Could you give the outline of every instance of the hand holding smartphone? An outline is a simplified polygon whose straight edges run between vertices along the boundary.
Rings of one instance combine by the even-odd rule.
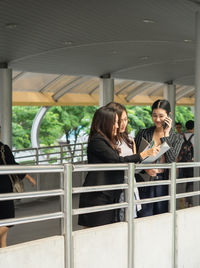
[[[166,123],[166,119],[169,119],[167,118],[172,119],[171,116],[171,115],[170,113],[164,121],[163,124],[163,129],[166,129],[167,126],[170,126]]]

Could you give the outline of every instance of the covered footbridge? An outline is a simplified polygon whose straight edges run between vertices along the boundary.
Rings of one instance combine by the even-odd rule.
[[[171,1],[159,0],[122,1],[118,0],[104,1],[77,0],[69,1],[7,1],[0,1],[0,34],[1,38],[0,53],[0,124],[2,128],[2,142],[12,145],[12,105],[40,105],[41,109],[35,120],[32,131],[33,146],[39,147],[38,131],[42,118],[50,105],[103,105],[114,99],[124,104],[136,105],[141,104],[152,104],[156,98],[166,98],[170,101],[174,117],[175,105],[181,104],[193,106],[195,115],[195,178],[196,186],[194,195],[196,207],[176,212],[176,186],[175,164],[165,167],[172,170],[170,195],[165,198],[170,201],[170,213],[133,221],[133,197],[131,193],[134,170],[134,166],[118,167],[124,169],[129,169],[129,182],[121,187],[128,191],[128,199],[119,206],[127,209],[126,222],[84,230],[72,231],[72,214],[77,214],[81,211],[72,209],[71,196],[74,188],[66,184],[71,182],[71,166],[18,167],[22,173],[56,173],[61,174],[58,185],[53,190],[24,193],[20,195],[1,195],[0,200],[11,198],[21,199],[33,197],[60,196],[61,211],[38,217],[33,215],[29,218],[0,221],[0,226],[55,219],[60,219],[60,235],[43,241],[32,241],[0,250],[0,267],[51,267],[83,268],[97,267],[174,268],[199,268],[200,262],[197,243],[200,239],[199,224],[199,172],[200,152],[199,148],[200,130],[200,9],[200,0],[177,0]],[[84,172],[92,167],[75,167],[74,172]],[[11,173],[11,168],[4,167],[0,172]],[[82,190],[74,189],[76,194]],[[81,174],[79,183],[85,174]],[[12,172],[16,172],[14,166]]]

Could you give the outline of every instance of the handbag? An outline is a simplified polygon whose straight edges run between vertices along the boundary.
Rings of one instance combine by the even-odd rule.
[[[24,190],[24,185],[21,179],[15,174],[8,174],[9,177],[12,184],[13,192],[18,193],[23,192]],[[0,150],[1,154],[2,162],[3,160],[4,165],[7,165],[5,158],[5,152],[4,145],[2,145]]]

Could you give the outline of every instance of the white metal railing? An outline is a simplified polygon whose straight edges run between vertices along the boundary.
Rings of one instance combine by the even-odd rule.
[[[199,190],[189,193],[176,194],[176,183],[181,183],[193,181],[197,182],[200,181],[200,177],[181,179],[176,180],[176,168],[195,167],[200,167],[200,163],[191,163],[151,164],[144,164],[136,165],[132,163],[127,164],[109,164],[87,165],[75,165],[69,164],[53,166],[0,166],[0,174],[29,173],[61,173],[60,189],[44,191],[2,194],[0,196],[0,201],[15,199],[20,199],[36,197],[57,196],[61,196],[61,211],[52,213],[13,219],[0,220],[0,226],[7,226],[15,224],[20,224],[61,218],[61,233],[65,238],[65,268],[73,268],[72,225],[72,219],[73,215],[77,215],[85,213],[90,213],[121,208],[126,208],[126,220],[128,224],[128,268],[133,268],[134,249],[133,245],[134,237],[134,221],[133,219],[135,204],[143,204],[160,201],[168,200],[170,203],[170,213],[172,213],[173,223],[172,252],[173,254],[172,267],[177,267],[176,258],[176,234],[175,230],[176,222],[176,200],[177,198],[200,195],[200,191]],[[93,171],[103,171],[107,170],[128,170],[128,179],[126,183],[115,185],[94,186],[86,187],[72,187],[72,176],[73,172]],[[77,209],[72,209],[72,196],[73,194],[106,190],[115,190],[117,189],[123,189],[128,191],[128,198],[125,202],[93,207]],[[154,181],[138,183],[134,184],[134,176],[135,170],[150,169],[153,168],[162,168],[170,170],[170,180]],[[138,200],[134,200],[134,187],[143,187],[152,186],[154,185],[169,185],[170,189],[170,194],[166,196]]]
[[[82,163],[87,160],[86,150],[87,144],[88,143],[78,143],[74,144],[65,144],[54,146],[49,146],[34,148],[21,149],[13,150],[14,155],[17,162],[25,164],[32,165],[37,164],[35,165],[44,164],[56,164],[71,163],[82,162]]]

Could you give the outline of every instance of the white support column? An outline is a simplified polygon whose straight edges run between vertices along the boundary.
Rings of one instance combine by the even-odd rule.
[[[7,64],[0,64],[0,115],[1,135],[1,139],[3,143],[7,144],[11,149],[12,147],[12,70],[7,68]]]
[[[194,152],[195,161],[200,161],[200,152],[199,147],[200,133],[200,105],[199,107],[200,99],[200,12],[199,10],[196,14],[196,49],[195,68],[195,107],[194,111],[195,117],[195,123],[194,134],[195,132],[194,140],[194,144],[195,144],[194,148]],[[199,149],[195,150],[197,147]]]
[[[176,98],[176,87],[171,80],[169,83],[168,81],[166,88],[164,90],[164,98],[168,100],[170,104],[171,108],[172,117],[173,123],[173,129],[175,125],[175,114]]]
[[[105,105],[112,101],[114,101],[114,79],[112,79],[111,80],[110,75],[104,75],[100,77],[99,95],[99,105],[100,107]]]
[[[195,19],[195,34],[196,38],[195,65],[195,105],[194,114],[195,118],[194,131],[195,135],[194,136],[194,161],[199,163],[200,159],[199,141],[200,137],[200,105],[199,107],[200,99],[200,12],[199,10],[196,14]],[[194,176],[199,176],[200,172],[199,168],[195,168],[194,171]],[[197,206],[199,203],[199,197],[197,197],[192,199]],[[199,183],[194,183],[194,190],[199,190]]]

